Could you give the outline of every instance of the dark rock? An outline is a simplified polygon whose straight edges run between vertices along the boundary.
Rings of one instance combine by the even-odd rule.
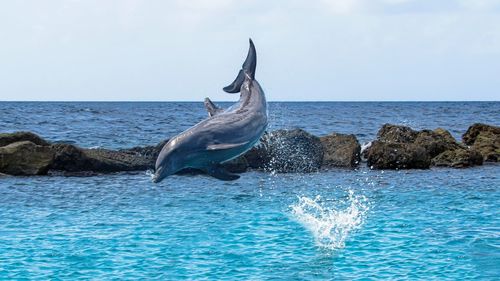
[[[150,159],[143,157],[139,154],[132,152],[128,152],[118,151],[103,149],[85,149],[84,153],[91,163],[94,168],[96,168],[91,171],[106,172],[127,171],[146,170],[152,167]]]
[[[469,127],[466,133],[462,137],[464,143],[471,146],[475,150],[482,154],[484,161],[493,162],[498,162],[500,158],[500,127],[494,126],[478,123],[476,123]]]
[[[54,154],[50,147],[37,145],[30,141],[21,141],[19,142],[12,143],[6,146],[0,147],[0,172],[12,175],[41,175],[46,174],[54,158]]]
[[[441,128],[438,128],[433,131],[429,130],[423,130],[417,133],[417,135],[413,143],[417,145],[421,146],[425,148],[429,154],[431,158],[435,157],[445,151],[449,150],[453,150],[465,147],[459,144],[448,131]]]
[[[167,139],[155,145],[142,147],[136,147],[128,149],[124,149],[120,150],[120,152],[131,153],[138,155],[147,159],[150,161],[151,166],[154,168],[156,160],[163,147],[168,141],[168,139]]]
[[[463,141],[466,145],[473,145],[475,142],[478,136],[483,133],[491,133],[494,135],[500,135],[500,127],[480,123],[476,123],[472,125],[471,125],[466,132],[462,137]]]
[[[329,135],[321,137],[320,138],[323,148],[324,153],[323,158],[322,165],[326,167],[353,167],[357,166],[360,160],[360,155],[361,147],[357,139],[354,135],[350,135],[333,133]]]
[[[55,158],[51,169],[56,170],[71,172],[91,171],[94,172],[105,173],[123,171],[127,171],[146,170],[154,167],[150,159],[141,155],[137,152],[129,151],[116,151],[104,149],[84,149],[68,144],[57,144],[50,146],[55,153]]]
[[[57,170],[71,172],[76,172],[85,170],[90,164],[89,164],[87,159],[83,152],[83,149],[70,144],[55,144],[50,147],[54,152],[54,161],[51,167],[51,170]]]
[[[320,169],[323,157],[323,148],[319,138],[310,134],[303,130],[299,129],[291,130],[278,130],[264,135],[259,145],[253,148],[244,155],[248,162],[250,167],[259,169],[263,169],[267,171],[283,173],[292,172],[309,172],[316,171]]]
[[[425,148],[411,143],[391,143],[378,141],[374,141],[368,151],[367,163],[370,168],[375,169],[425,169],[429,168],[431,161],[430,157]]]
[[[483,161],[477,161],[478,152],[467,149],[464,145],[457,142],[449,132],[443,129],[439,128],[432,131],[428,130],[417,131],[405,126],[386,124],[378,131],[378,139],[376,147],[372,146],[366,150],[366,156],[368,159],[368,165],[374,168],[379,169],[428,168],[428,164],[439,166],[460,167],[466,167],[476,165],[481,165]],[[427,161],[436,157],[439,157],[432,161]],[[388,144],[399,144],[393,146]],[[409,163],[412,161],[416,161],[416,163]]]
[[[21,132],[9,133],[0,133],[0,147],[8,145],[15,142],[25,141],[29,141],[33,143],[34,144],[42,146],[47,146],[51,144],[34,133],[19,131]]]
[[[379,141],[391,143],[413,143],[418,136],[418,132],[406,126],[397,125],[389,124],[384,124],[382,128],[377,132],[377,138]]]
[[[264,169],[268,164],[270,160],[270,157],[268,157],[267,149],[265,145],[263,144],[264,140],[264,139],[268,137],[267,134],[261,138],[260,143],[256,146],[255,146],[245,153],[243,156],[247,161],[248,165],[248,167],[255,169]]]
[[[483,158],[481,154],[474,150],[469,150],[461,148],[459,148],[452,150],[447,150],[438,155],[432,159],[432,164],[435,166],[443,166],[457,168],[461,168],[470,167],[478,165],[482,165],[483,161]]]

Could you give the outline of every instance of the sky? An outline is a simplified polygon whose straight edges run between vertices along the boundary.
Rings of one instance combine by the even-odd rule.
[[[171,0],[157,1],[122,0],[118,1],[94,0],[25,1],[2,1],[0,5],[0,100],[39,101],[202,101],[207,95],[216,101],[235,101],[239,96],[225,93],[221,89],[234,79],[246,55],[249,36],[255,41],[258,58],[256,77],[270,101],[427,101],[500,100],[500,0],[312,0],[306,1],[286,0]]]

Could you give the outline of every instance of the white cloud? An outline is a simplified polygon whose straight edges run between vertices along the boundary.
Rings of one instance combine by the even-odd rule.
[[[210,13],[219,11],[224,10],[234,5],[235,5],[236,0],[192,0],[188,1],[182,0],[176,0],[175,3],[177,7],[186,11],[195,11],[206,12]]]
[[[381,0],[382,3],[389,4],[389,5],[400,4],[411,2],[415,1],[413,0]]]
[[[479,11],[487,11],[493,9],[500,9],[500,0],[459,0],[459,5],[464,8],[468,10]]]
[[[440,13],[451,13],[459,11],[492,12],[500,12],[500,0],[449,0],[445,1],[429,0],[343,0],[318,0],[322,3],[333,13],[343,15],[363,13],[372,14],[380,14],[397,11],[400,13],[412,14],[425,12]]]
[[[332,12],[338,14],[348,14],[359,11],[360,10],[367,5],[366,4],[363,0],[322,0],[322,1],[331,11]]]

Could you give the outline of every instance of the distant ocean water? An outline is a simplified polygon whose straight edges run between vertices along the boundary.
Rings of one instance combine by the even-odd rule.
[[[500,280],[500,166],[491,164],[467,169],[436,168],[429,170],[390,171],[372,171],[362,165],[356,170],[341,169],[309,174],[270,174],[258,172],[244,173],[239,181],[223,182],[202,176],[172,176],[155,186],[147,172],[84,177],[13,177],[0,179],[0,280],[49,279],[76,280],[146,279],[169,280],[350,280],[355,279]],[[72,142],[85,147],[125,148],[139,145],[154,144],[187,128],[207,116],[201,103],[79,103],[0,102],[0,132],[24,130],[33,131],[52,141]],[[374,139],[377,131],[385,123],[403,124],[418,129],[444,127],[458,139],[473,122],[500,125],[500,102],[462,102],[284,103],[269,103],[270,129],[299,127],[319,136],[334,132],[355,134],[362,143]]]
[[[141,145],[155,144],[186,129],[207,116],[203,102],[23,102],[0,102],[0,131],[5,132],[21,130],[33,131],[53,141],[70,141],[84,147],[124,148]],[[270,102],[269,107],[269,130],[300,127],[315,135],[324,135],[334,132],[355,134],[361,142],[373,140],[379,128],[385,123],[402,124],[418,129],[442,127],[449,130],[458,140],[472,123],[479,122],[500,125],[500,102]],[[226,108],[232,103],[217,103]]]

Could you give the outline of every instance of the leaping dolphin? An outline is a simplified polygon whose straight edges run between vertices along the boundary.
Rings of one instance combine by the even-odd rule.
[[[186,168],[193,168],[201,170],[214,177],[221,180],[236,180],[241,176],[227,172],[221,164],[242,155],[257,143],[267,127],[267,104],[264,92],[259,84],[255,79],[256,59],[256,53],[254,44],[250,38],[250,45],[246,60],[233,83],[223,89],[226,93],[240,93],[240,100],[226,110],[216,107],[209,98],[204,99],[209,117],[171,139],[161,150],[156,162],[153,182],[159,182],[166,177]]]

